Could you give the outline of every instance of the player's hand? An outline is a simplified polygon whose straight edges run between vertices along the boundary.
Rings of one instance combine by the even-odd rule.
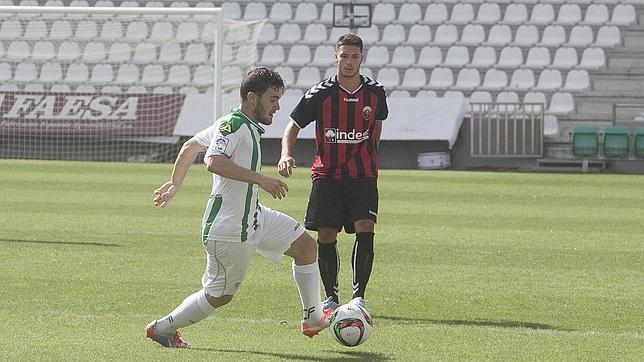
[[[278,170],[281,176],[286,177],[287,177],[291,176],[293,172],[293,168],[296,168],[295,160],[291,157],[287,156],[282,156],[279,161],[278,166]]]
[[[265,176],[259,184],[261,188],[270,194],[276,199],[281,199],[285,197],[288,190],[288,185],[280,180]]]
[[[171,200],[174,196],[178,190],[177,186],[169,181],[162,185],[154,191],[154,205],[164,208]]]

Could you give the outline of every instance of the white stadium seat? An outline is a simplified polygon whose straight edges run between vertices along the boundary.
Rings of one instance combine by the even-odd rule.
[[[443,24],[438,26],[436,30],[434,39],[432,43],[438,45],[443,45],[447,46],[452,44],[458,41],[458,35],[457,26],[450,24]]]
[[[477,46],[485,41],[485,32],[483,26],[479,24],[468,24],[463,28],[460,40],[457,44],[463,45]]]
[[[426,8],[425,14],[422,23],[433,25],[443,24],[448,18],[448,10],[446,5],[442,3],[430,3]]]
[[[35,81],[38,77],[38,72],[35,64],[31,63],[21,63],[16,66],[14,76],[14,80],[18,82],[30,82]]]
[[[123,37],[123,27],[121,22],[119,21],[108,20],[102,26],[100,34],[100,38],[107,40],[114,40],[119,39]]]
[[[515,2],[511,2],[513,3],[508,4],[505,10],[503,20],[499,23],[509,25],[518,25],[527,22],[528,18],[528,13],[527,8],[525,4]]]
[[[555,52],[551,66],[558,69],[568,69],[573,67],[577,65],[578,61],[577,50],[571,47],[560,47]]]
[[[408,36],[407,40],[407,44],[415,46],[421,46],[428,43],[432,41],[432,33],[431,29],[428,25],[416,24],[411,26]]]
[[[49,39],[66,39],[71,38],[73,33],[70,21],[64,20],[57,20],[52,23],[49,34]]]
[[[384,27],[380,43],[384,45],[398,45],[404,42],[406,38],[405,30],[402,24],[389,24]]]
[[[269,23],[265,23],[261,31],[258,39],[258,43],[261,44],[271,44],[276,38],[276,32],[275,27],[273,24]]]
[[[415,68],[413,67],[406,70],[403,76],[403,79],[401,84],[401,88],[408,90],[418,90],[424,87],[426,83],[426,74],[424,69],[420,68]]]
[[[125,37],[129,40],[135,41],[139,41],[147,38],[148,34],[148,27],[145,22],[140,21],[136,21],[129,24],[127,28]]]
[[[550,52],[548,48],[542,47],[534,47],[529,49],[524,66],[528,68],[544,68],[551,64]]]
[[[107,83],[112,82],[113,78],[114,78],[112,65],[107,64],[97,64],[93,67],[91,76],[89,81],[93,83]]]
[[[92,40],[98,37],[98,33],[96,24],[94,20],[82,20],[76,25],[75,34],[74,38],[81,40]]]
[[[369,48],[366,57],[364,61],[364,65],[370,67],[382,67],[389,63],[389,53],[388,49],[384,46],[377,45]]]
[[[437,67],[432,70],[428,84],[428,88],[433,89],[447,89],[453,86],[454,81],[453,78],[453,74],[451,69],[442,67]]]
[[[74,63],[69,65],[66,72],[65,78],[65,82],[70,83],[82,83],[87,81],[89,77],[89,73],[87,65],[82,63]]]
[[[441,64],[443,60],[442,51],[440,47],[426,46],[421,49],[417,63],[418,66],[429,68],[432,68]]]
[[[493,2],[487,3],[487,2],[480,5],[478,9],[477,16],[475,22],[481,24],[486,24],[490,25],[499,22],[501,19],[501,13],[499,5]]]
[[[486,91],[475,91],[470,94],[469,101],[469,103],[493,103],[492,97],[490,92]]]
[[[316,4],[310,3],[301,3],[297,5],[293,21],[299,24],[309,24],[317,20],[318,16],[318,12]]]
[[[264,47],[260,63],[264,65],[273,65],[282,64],[285,60],[285,55],[283,47],[280,45],[271,44]]]
[[[301,32],[299,24],[289,23],[285,23],[280,26],[277,37],[276,42],[280,44],[294,44],[298,43],[301,38]]]
[[[55,93],[67,93],[71,92],[71,88],[69,85],[65,84],[54,84],[51,86],[49,91]]]
[[[578,47],[582,47],[582,48],[586,47],[592,43],[594,39],[593,32],[591,27],[587,25],[576,25],[571,30],[569,39],[567,43],[564,44],[567,46]]]
[[[432,90],[422,89],[416,93],[416,97],[431,98],[437,98],[437,96],[436,91]]]
[[[114,81],[117,84],[128,84],[137,83],[139,80],[139,70],[137,66],[133,64],[121,64],[117,72],[117,75]]]
[[[104,44],[99,42],[88,42],[85,47],[82,56],[82,60],[86,62],[98,62],[104,60],[106,57],[106,50]]]
[[[41,39],[47,36],[48,32],[48,28],[46,23],[42,20],[32,20],[27,23],[24,33],[24,38],[29,39]]]
[[[176,40],[182,42],[187,42],[195,40],[199,38],[199,29],[197,24],[193,22],[183,22],[178,26],[176,36]]]
[[[13,75],[11,67],[12,66],[8,63],[2,62],[4,63],[0,63],[0,81],[5,81],[13,79]]]
[[[479,71],[475,69],[471,68],[462,68],[459,72],[457,76],[456,82],[452,89],[456,90],[471,91],[480,86],[481,82]]]
[[[463,67],[470,62],[468,49],[464,46],[452,46],[448,48],[445,59],[443,63],[444,66],[460,68]]]
[[[530,19],[526,23],[537,25],[544,25],[552,23],[555,19],[554,7],[550,4],[540,3],[535,5],[532,9]]]
[[[174,37],[174,29],[172,23],[166,22],[156,22],[152,27],[150,34],[150,40],[162,42],[172,40]]]
[[[523,102],[524,103],[534,103],[543,104],[544,106],[544,111],[545,111],[547,103],[546,97],[544,93],[542,92],[534,91],[530,91],[532,92],[528,92],[524,95]]]
[[[606,64],[606,56],[604,51],[602,48],[590,47],[585,49],[584,48],[579,64],[579,68],[586,69],[598,69],[604,67]]]
[[[359,35],[362,39],[365,44],[373,44],[377,43],[380,39],[379,28],[375,25],[370,26],[372,27],[364,28],[358,28],[357,35]],[[334,45],[337,38],[337,37],[333,41]]]
[[[416,57],[414,48],[410,46],[399,46],[394,49],[393,55],[391,61],[391,66],[396,67],[408,68],[416,62]]]
[[[536,86],[534,88],[535,90],[546,91],[554,91],[558,89],[562,86],[562,79],[560,71],[555,69],[546,69],[541,72],[538,79]]]
[[[143,73],[142,73],[140,82],[144,84],[153,84],[162,83],[165,79],[165,74],[164,70],[162,66],[158,64],[147,64],[143,69]],[[209,83],[212,83],[212,79],[213,78],[209,79]]]
[[[469,23],[474,20],[475,16],[474,9],[473,5],[468,3],[458,3],[453,6],[450,18],[448,22],[452,24],[465,24]]]
[[[504,25],[496,24],[490,28],[487,41],[483,44],[490,46],[503,46],[509,44],[512,40],[512,31],[508,25]]]
[[[255,20],[267,18],[267,12],[266,5],[262,2],[250,2],[245,7],[243,19],[246,20]],[[264,25],[271,24],[268,23]]]
[[[157,58],[157,49],[156,45],[149,43],[139,43],[136,47],[133,54],[132,58],[132,62],[144,64],[149,63],[156,62]]]
[[[488,69],[485,74],[483,81],[480,87],[481,91],[482,90],[496,91],[504,89],[507,85],[508,80],[507,79],[507,74],[503,71],[495,69]]]
[[[539,33],[537,27],[534,25],[521,25],[516,29],[515,34],[514,42],[510,44],[521,47],[528,47],[532,46],[538,42],[539,42]]]
[[[534,74],[531,69],[517,69],[513,71],[510,81],[508,85],[508,89],[522,91],[526,91],[534,87],[535,83]]]
[[[542,35],[541,42],[536,44],[539,46],[556,47],[560,46],[566,42],[566,33],[564,27],[560,25],[548,25],[543,29]]]
[[[551,114],[559,115],[563,115],[571,113],[575,110],[575,106],[574,99],[571,93],[565,92],[558,92],[553,94],[550,100],[550,105],[547,112]]]
[[[372,16],[372,24],[381,25],[388,24],[396,19],[396,14],[394,6],[392,3],[377,3],[373,9]]]
[[[78,43],[74,42],[64,42],[59,45],[57,56],[57,59],[63,62],[67,62],[72,61],[78,59],[81,55],[80,49]]]
[[[311,62],[311,55],[310,48],[305,45],[298,44],[291,46],[286,63],[286,65],[295,66],[302,66],[306,65]]]
[[[46,63],[41,67],[39,81],[49,83],[58,82],[63,79],[62,69],[60,63],[54,63],[48,62],[50,63]]]
[[[518,67],[523,64],[523,54],[521,48],[512,46],[504,47],[501,51],[498,59],[497,68],[506,68],[513,69]]]
[[[226,1],[221,4],[222,11],[225,18],[235,20],[241,19],[242,14],[241,12],[241,8],[238,2],[230,1]]]
[[[399,13],[397,23],[402,24],[408,25],[415,24],[421,21],[422,13],[420,5],[417,3],[406,3],[400,6]]]
[[[46,41],[37,41],[34,45],[31,56],[32,59],[40,61],[47,60],[55,58],[56,54],[55,48],[52,42]]]
[[[189,84],[191,79],[191,75],[190,68],[186,65],[180,64],[176,64],[171,66],[168,72],[166,83],[172,85],[182,85]]]
[[[588,72],[585,70],[572,70],[567,74],[565,84],[562,90],[569,92],[581,92],[586,90],[590,88],[590,80]]]
[[[398,70],[394,68],[388,67],[379,69],[376,79],[387,89],[391,89],[397,87],[400,83],[400,76]]]
[[[270,22],[276,24],[280,24],[291,20],[292,16],[292,10],[291,5],[287,3],[275,2],[271,7],[269,15]]]
[[[6,58],[10,60],[21,60],[29,58],[31,56],[31,52],[29,44],[25,41],[13,41],[9,44],[6,55]]]
[[[470,66],[480,68],[488,68],[494,65],[497,61],[496,57],[496,53],[493,47],[481,46],[482,47],[477,47],[474,51],[470,65]]]
[[[581,9],[578,4],[573,4],[567,3],[562,5],[559,9],[558,15],[556,21],[557,24],[562,25],[574,25],[582,21]]]
[[[285,83],[285,87],[287,88],[294,85],[295,83],[295,75],[294,71],[292,67],[284,66],[278,66],[274,68],[274,71],[278,72],[284,81]]]
[[[637,21],[635,7],[631,4],[617,4],[613,9],[612,16],[610,22],[611,25],[628,26],[636,23]]]
[[[204,44],[196,43],[190,43],[186,48],[184,58],[184,62],[192,64],[196,64],[205,63],[208,58],[208,52],[206,47]]]
[[[318,83],[321,81],[320,70],[316,67],[304,67],[300,68],[295,85],[300,88],[305,89],[309,89],[313,85]]]
[[[327,29],[325,25],[320,23],[313,23],[308,25],[307,24],[301,43],[305,44],[314,45],[322,44],[326,42],[327,38]]]
[[[596,4],[590,4],[586,9],[584,19],[582,23],[588,25],[602,25],[608,22],[610,18],[608,8],[605,4],[600,4],[594,3]]]
[[[606,48],[614,47],[621,44],[621,34],[619,28],[616,26],[605,25],[600,27],[597,33],[597,36],[593,45],[600,47],[608,47]]]

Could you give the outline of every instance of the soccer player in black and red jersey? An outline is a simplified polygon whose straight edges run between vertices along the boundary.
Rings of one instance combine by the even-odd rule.
[[[374,230],[378,209],[378,192],[377,188],[378,162],[377,152],[383,122],[388,116],[385,89],[380,83],[360,74],[360,66],[363,60],[363,42],[359,36],[349,33],[339,37],[335,46],[336,75],[320,82],[307,91],[290,115],[291,119],[283,134],[281,157],[278,166],[279,174],[288,178],[296,165],[293,156],[293,150],[299,131],[310,123],[315,122],[316,148],[316,157],[311,168],[312,184],[305,220],[305,228],[318,232],[318,258],[321,277],[327,297],[324,305],[328,308],[336,308],[339,302],[338,291],[338,277],[340,262],[337,249],[337,234],[344,227],[346,233],[355,233],[356,237],[352,253],[353,289],[352,303],[364,306],[364,294],[372,269],[374,253]]]

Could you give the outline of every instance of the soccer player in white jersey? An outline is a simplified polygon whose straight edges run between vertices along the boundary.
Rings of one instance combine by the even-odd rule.
[[[286,196],[288,185],[280,180],[260,174],[261,160],[260,138],[264,130],[262,126],[271,124],[274,113],[278,110],[284,84],[279,74],[266,68],[250,68],[242,82],[240,92],[242,106],[216,121],[214,125],[200,132],[184,144],[176,159],[170,180],[155,190],[155,206],[166,207],[179,189],[190,166],[195,160],[198,153],[207,150],[204,159],[208,170],[213,173],[213,186],[203,217],[201,240],[207,255],[206,269],[202,277],[202,288],[186,298],[182,303],[166,316],[148,324],[145,329],[147,337],[166,347],[187,348],[189,343],[181,339],[178,329],[191,325],[206,318],[216,309],[230,302],[244,278],[254,251],[277,263],[284,254],[293,258],[292,269],[304,312],[301,328],[303,334],[312,337],[328,326],[331,310],[323,310],[321,305],[319,275],[315,241],[296,220],[282,213],[261,205],[258,200],[259,187],[279,200]]]

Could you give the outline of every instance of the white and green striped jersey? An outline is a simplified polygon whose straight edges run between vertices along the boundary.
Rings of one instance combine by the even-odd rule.
[[[213,240],[232,242],[244,242],[258,229],[258,218],[259,208],[258,195],[259,189],[258,185],[228,179],[213,173],[213,182],[211,194],[204,214],[203,225],[202,241]],[[204,158],[205,163],[211,155],[223,155],[238,165],[256,172],[260,172],[261,164],[261,157],[260,138],[264,131],[262,127],[251,120],[238,109],[233,109],[230,113],[216,121],[214,125],[198,133],[194,138],[202,145],[208,144],[208,149]]]

